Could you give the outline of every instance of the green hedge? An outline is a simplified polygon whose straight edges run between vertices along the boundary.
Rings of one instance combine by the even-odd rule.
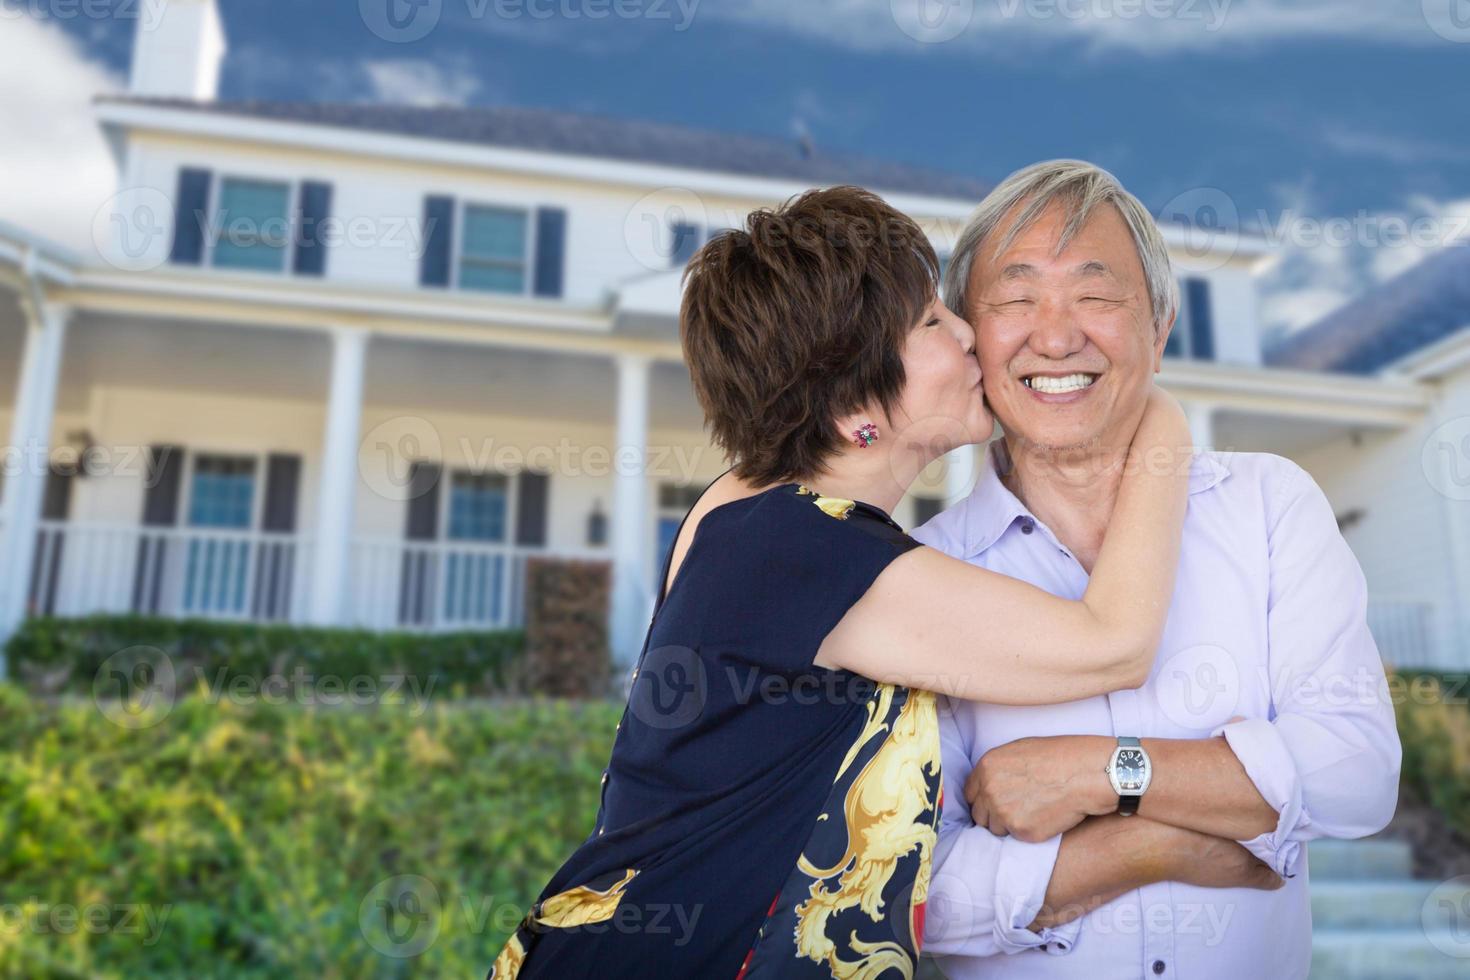
[[[210,687],[294,676],[301,685],[333,679],[343,684],[358,678],[385,688],[384,677],[407,675],[416,690],[440,694],[493,695],[516,689],[525,645],[521,631],[469,632],[447,634],[377,633],[369,631],[130,616],[100,616],[81,618],[37,618],[28,620],[6,646],[11,676],[36,692],[92,694],[94,682],[110,659],[125,650],[130,657],[165,654],[181,691],[194,689],[201,680]]]
[[[183,699],[150,727],[119,728],[90,699],[36,700],[13,685],[0,685],[0,977],[70,977],[479,977],[541,886],[591,828],[619,707],[608,702],[436,702],[423,714],[400,707],[337,710]]]
[[[1465,838],[1470,840],[1470,681],[1465,674],[1400,670],[1393,679],[1398,728],[1403,749],[1401,783],[1404,793],[1439,810],[1449,824]]]

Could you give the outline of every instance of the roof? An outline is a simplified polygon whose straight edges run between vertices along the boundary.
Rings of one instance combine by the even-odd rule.
[[[523,107],[432,107],[366,104],[257,101],[213,102],[125,95],[101,97],[100,102],[244,117],[266,121],[327,126],[403,136],[633,162],[664,165],[741,175],[793,179],[812,184],[850,183],[889,191],[978,200],[990,191],[992,184],[968,176],[841,154],[831,154],[797,141],[699,130],[667,124]]]
[[[1470,243],[1457,243],[1437,252],[1396,277],[1364,293],[1311,326],[1294,333],[1265,353],[1265,361],[1272,366],[1369,375],[1470,325]]]

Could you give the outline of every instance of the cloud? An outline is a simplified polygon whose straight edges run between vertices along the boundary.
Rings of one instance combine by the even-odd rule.
[[[118,177],[115,163],[95,120],[91,101],[96,94],[121,89],[122,80],[88,57],[56,24],[27,17],[6,17],[0,30],[0,90],[11,94],[0,101],[0,174],[0,218],[87,255],[95,255],[92,233],[94,219],[105,202],[116,192]]]
[[[466,64],[444,65],[425,60],[399,59],[365,62],[361,67],[371,85],[371,101],[413,106],[464,105],[481,92],[482,82]]]
[[[802,0],[748,0],[746,4],[703,7],[700,15],[764,27],[855,50],[911,50],[925,41],[938,53],[1015,53],[1017,44],[1028,50],[1071,44],[1095,52],[1119,51],[1158,54],[1295,40],[1358,39],[1419,45],[1446,44],[1419,0],[1171,0]]]
[[[1470,198],[1441,200],[1419,194],[1408,199],[1401,209],[1325,219],[1301,218],[1312,201],[1303,191],[1283,211],[1283,215],[1296,215],[1278,223],[1268,234],[1279,235],[1280,261],[1261,281],[1261,321],[1267,337],[1283,336],[1311,324],[1374,287],[1393,278],[1446,247],[1470,239]]]
[[[1379,161],[1397,165],[1408,165],[1428,163],[1470,163],[1470,148],[1406,136],[1375,132],[1340,124],[1332,124],[1323,128],[1321,135],[1323,142],[1334,151],[1355,157]]]

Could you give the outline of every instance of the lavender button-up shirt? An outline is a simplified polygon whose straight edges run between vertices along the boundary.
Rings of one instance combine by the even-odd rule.
[[[1148,682],[1141,688],[1048,707],[997,706],[942,698],[940,715],[945,794],[924,945],[951,978],[1159,978],[1181,980],[1307,977],[1312,953],[1306,842],[1321,837],[1354,838],[1384,827],[1396,806],[1401,751],[1382,663],[1366,623],[1366,586],[1360,568],[1338,531],[1332,510],[1314,481],[1294,463],[1274,455],[1200,453],[1193,460],[1180,566],[1165,632]],[[1132,891],[1065,925],[1036,932],[1027,929],[1042,904],[1062,838],[1030,844],[973,825],[962,790],[968,774],[986,750],[1025,737],[1067,734],[1200,738],[1223,734],[1259,792],[1281,814],[1274,830],[1242,844],[1288,879],[1280,890],[1210,889],[1165,881]],[[1063,545],[999,480],[993,458],[970,497],[917,529],[914,537],[956,558],[1030,582],[1059,596],[1081,598],[1089,576]]]

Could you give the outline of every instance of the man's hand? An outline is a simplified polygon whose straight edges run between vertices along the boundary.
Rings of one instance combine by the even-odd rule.
[[[1105,736],[1055,736],[1026,738],[993,748],[979,760],[966,782],[965,795],[975,822],[999,836],[1012,835],[1026,842],[1043,841],[1072,828],[1088,816],[1110,813],[1117,809],[1117,799],[1104,771],[1116,741]]]

